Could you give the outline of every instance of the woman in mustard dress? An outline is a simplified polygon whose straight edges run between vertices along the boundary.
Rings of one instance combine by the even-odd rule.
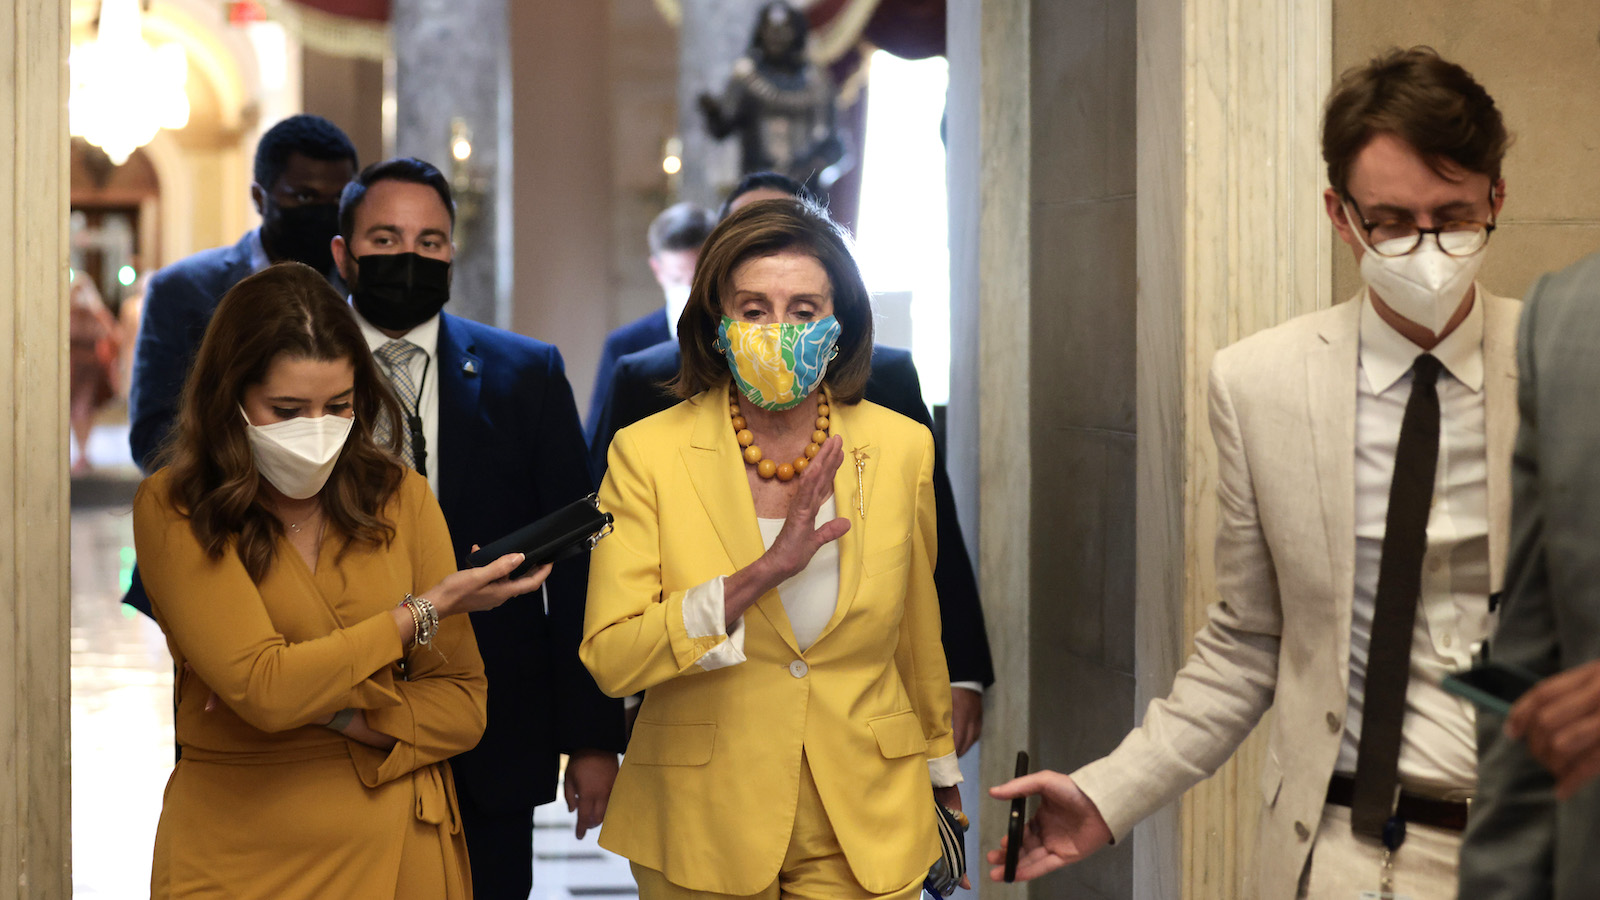
[[[319,273],[303,265],[285,262],[243,280],[224,297],[210,323],[181,402],[179,424],[164,453],[165,466],[141,484],[134,508],[135,541],[143,575],[178,671],[176,729],[181,756],[165,792],[152,870],[152,898],[337,898],[347,900],[470,898],[470,875],[447,758],[475,746],[485,726],[486,682],[467,612],[493,607],[539,586],[549,567],[512,581],[505,578],[522,560],[516,553],[483,568],[456,572],[447,526],[425,480],[374,442],[372,424],[398,412],[347,306]]]

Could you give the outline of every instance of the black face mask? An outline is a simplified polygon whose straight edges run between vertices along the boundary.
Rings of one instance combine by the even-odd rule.
[[[292,207],[268,206],[263,218],[261,229],[262,242],[269,256],[277,260],[291,260],[301,262],[325,274],[333,271],[334,262],[331,247],[332,238],[339,233],[338,204],[319,203]]]
[[[408,331],[438,314],[449,298],[450,280],[450,263],[407,252],[395,254],[370,254],[356,258],[356,275],[349,282],[354,307],[365,319],[378,328],[391,331]]]

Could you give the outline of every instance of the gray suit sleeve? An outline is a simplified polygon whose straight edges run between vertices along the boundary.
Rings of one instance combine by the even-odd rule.
[[[1524,744],[1503,735],[1504,717],[1483,710],[1478,713],[1479,783],[1461,853],[1459,895],[1462,900],[1528,900],[1553,897],[1553,859],[1556,816],[1553,777],[1529,754]],[[1520,426],[1513,455],[1511,542],[1499,626],[1491,642],[1491,658],[1544,674],[1557,670],[1557,633],[1546,560],[1545,523],[1539,452],[1539,412],[1536,358],[1538,297],[1551,282],[1548,276],[1537,285],[1524,308],[1518,344]]]

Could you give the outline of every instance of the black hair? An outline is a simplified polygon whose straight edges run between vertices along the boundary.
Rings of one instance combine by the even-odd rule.
[[[805,201],[810,205],[825,207],[825,202],[817,193],[800,182],[786,175],[770,171],[746,173],[727,195],[719,210],[718,220],[726,219],[730,212],[730,208],[737,199],[745,194],[758,189],[767,189],[776,190]]]
[[[270,194],[276,182],[282,175],[291,154],[298,153],[313,160],[328,161],[348,160],[353,170],[359,168],[358,154],[346,134],[329,120],[315,115],[301,114],[288,117],[275,124],[262,136],[256,148],[253,177],[256,184]]]
[[[456,219],[456,209],[448,180],[438,168],[429,162],[413,157],[397,157],[370,165],[344,188],[339,201],[340,234],[349,243],[353,238],[355,214],[370,187],[380,181],[396,181],[418,184],[433,188],[441,199],[449,214],[453,229]]]
[[[668,208],[656,216],[647,230],[647,239],[650,255],[654,256],[664,252],[698,250],[718,222],[718,218],[708,210],[690,202],[680,202]]]

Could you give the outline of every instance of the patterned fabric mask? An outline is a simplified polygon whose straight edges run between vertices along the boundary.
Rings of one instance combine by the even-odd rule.
[[[766,410],[781,411],[796,407],[820,385],[832,358],[836,355],[841,326],[834,316],[803,324],[791,323],[760,324],[737,321],[724,315],[720,324],[717,348],[727,358],[734,380],[742,394],[752,403]]]

